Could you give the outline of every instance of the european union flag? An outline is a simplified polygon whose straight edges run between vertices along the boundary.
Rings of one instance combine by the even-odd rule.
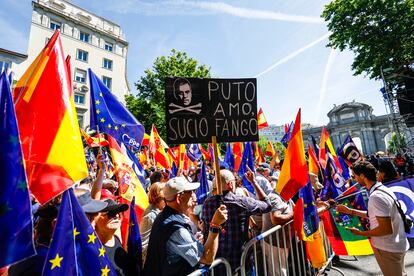
[[[0,268],[36,254],[33,241],[33,228],[31,214],[31,204],[27,185],[27,181],[25,171],[23,164],[23,159],[15,113],[10,91],[10,86],[5,72],[0,75],[0,226]]]
[[[117,275],[105,253],[105,249],[91,225],[76,198],[71,188],[63,193],[62,201],[60,207],[56,225],[42,275],[107,275]]]
[[[203,162],[201,167],[201,171],[199,180],[200,184],[199,188],[196,191],[197,199],[197,203],[199,204],[203,204],[203,203],[207,197],[208,191],[209,193],[209,187],[206,172],[205,162]]]
[[[315,199],[313,193],[311,182],[308,182],[307,185],[302,188],[299,192],[299,196],[303,199],[304,213],[304,224],[303,226],[304,234],[308,237],[317,231],[319,227],[319,217],[317,212]]]
[[[125,155],[129,158],[130,162],[130,166],[133,170],[137,177],[140,181],[142,186],[144,189],[145,191],[145,175],[144,177],[145,172],[137,158],[133,152],[127,147],[123,144],[121,142],[121,149]]]
[[[138,272],[138,275],[140,275],[142,270],[142,242],[140,233],[139,224],[136,216],[135,207],[135,198],[134,196],[129,207],[130,212],[129,221],[129,229],[127,245],[127,252],[131,260],[133,260],[137,267],[136,271]]]
[[[328,154],[328,159],[326,167],[324,174],[324,187],[321,192],[320,197],[323,200],[327,200],[331,198],[335,198],[339,196],[340,194],[346,190],[345,185],[345,181],[343,177],[339,172],[335,164],[335,162],[331,156],[331,154]]]
[[[88,69],[90,80],[91,97],[90,108],[90,127],[93,128],[98,125],[101,131],[110,135],[120,142],[121,142],[138,150],[140,150],[141,143],[144,136],[144,127],[127,109],[124,105],[120,103],[112,93],[92,71],[91,69]]]
[[[201,158],[202,154],[201,150],[200,149],[198,144],[187,144],[186,147],[187,155],[192,162],[197,161]]]
[[[72,210],[72,205],[70,197],[70,189],[64,192],[59,210],[56,225],[53,234],[52,239],[43,269],[42,275],[46,276],[49,275],[78,275],[78,271],[76,251],[75,242],[76,228],[73,227],[74,221]]]
[[[249,142],[245,143],[242,159],[239,169],[238,173],[241,178],[242,176],[243,181],[243,185],[250,193],[255,194],[254,188],[250,182],[248,181],[244,175],[248,170],[247,167],[248,167],[254,172],[253,154],[251,144],[252,143]]]
[[[409,216],[414,222],[414,177],[404,178],[405,179],[390,182],[385,185],[392,190],[400,203],[402,208],[407,216]],[[414,226],[410,233],[406,235],[411,238],[414,237]]]
[[[235,160],[230,143],[227,143],[226,149],[226,153],[224,161],[228,166],[231,170],[234,170],[234,166]]]
[[[281,143],[287,148],[289,142],[291,138],[292,133],[294,125],[294,124],[293,120],[289,126],[289,129],[288,130],[281,139]]]

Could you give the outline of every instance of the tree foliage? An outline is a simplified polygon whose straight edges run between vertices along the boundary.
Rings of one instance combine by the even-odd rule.
[[[404,149],[406,144],[405,137],[404,135],[398,135],[397,133],[393,133],[391,138],[389,142],[388,149],[387,147],[388,152],[395,154],[399,152],[401,153]]]
[[[335,0],[325,6],[322,16],[328,23],[328,28],[332,33],[329,38],[329,42],[328,46],[341,50],[348,49],[352,50],[356,56],[352,65],[355,75],[366,73],[370,78],[377,79],[381,78],[381,68],[393,68],[396,73],[412,75],[410,66],[413,62],[414,52],[414,0]]]
[[[188,57],[186,53],[172,49],[168,57],[162,56],[156,58],[152,68],[145,71],[145,75],[140,78],[135,84],[138,91],[137,96],[130,95],[126,96],[126,105],[131,112],[144,126],[148,133],[151,129],[151,125],[155,124],[160,135],[165,139],[166,137],[165,114],[165,78],[172,76],[194,77],[205,78],[210,77],[210,68],[205,65],[200,65],[195,59]]]

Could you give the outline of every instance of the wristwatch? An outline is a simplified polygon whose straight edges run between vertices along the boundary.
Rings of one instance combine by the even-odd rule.
[[[210,226],[209,231],[216,234],[220,233],[221,229],[221,227]]]

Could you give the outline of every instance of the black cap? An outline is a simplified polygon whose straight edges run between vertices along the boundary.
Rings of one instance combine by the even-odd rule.
[[[129,208],[128,204],[120,204],[115,201],[112,199],[107,199],[104,201],[108,203],[108,206],[101,211],[104,212],[115,213],[120,213],[125,211],[129,209]]]

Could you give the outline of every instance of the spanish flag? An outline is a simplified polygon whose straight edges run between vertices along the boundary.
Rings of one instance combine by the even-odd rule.
[[[263,112],[262,108],[260,108],[257,116],[257,120],[258,128],[259,130],[264,128],[268,127],[268,124]]]
[[[326,256],[321,235],[320,223],[315,200],[312,189],[312,185],[309,181],[299,192],[299,196],[294,209],[294,227],[299,239],[304,240],[306,245],[308,258],[311,262],[313,267],[320,268],[326,264]]]
[[[71,74],[69,62],[69,58],[65,61],[61,39],[59,31],[56,31],[47,44],[18,82],[14,91],[14,100],[20,135],[25,162],[30,191],[42,205],[71,186],[76,182],[86,177],[88,173],[74,102],[74,97],[71,80]]]
[[[130,203],[135,195],[135,206],[138,218],[141,219],[143,212],[148,206],[148,198],[142,185],[143,185],[132,168],[131,165],[133,162],[128,156],[126,152],[121,149],[121,148],[115,139],[109,135],[108,136],[109,146],[114,166],[115,172],[119,185],[119,193],[121,197]]]
[[[271,157],[273,157],[274,156],[276,152],[271,142],[269,141],[267,141],[267,147],[266,145],[265,155]]]
[[[161,167],[167,169],[171,169],[168,157],[164,149],[169,147],[168,146],[162,139],[159,135],[157,130],[153,124],[152,127],[150,138],[150,150],[152,153],[154,157],[156,166]]]
[[[301,112],[300,108],[297,114],[292,133],[290,141],[287,148],[285,152],[285,157],[284,161],[276,188],[278,192],[283,199],[287,201],[293,197],[301,188],[307,184],[308,180],[308,170],[305,157],[304,146],[302,137],[301,124]]]
[[[80,130],[82,135],[86,141],[89,147],[93,147],[106,146],[108,145],[108,141],[105,138],[103,133],[98,134],[93,137],[92,137],[89,135],[81,128]]]
[[[317,175],[318,175],[319,169],[318,161],[315,153],[311,146],[308,143],[308,148],[309,158],[308,162],[309,166],[309,172],[314,174]]]
[[[259,163],[264,163],[265,161],[265,160],[262,153],[260,146],[257,144],[256,143],[255,151],[255,155],[256,163],[261,164]]]
[[[242,161],[243,151],[243,143],[241,142],[236,142],[234,143],[233,144],[233,149],[232,149],[234,157],[234,171],[237,172],[239,171],[239,167]]]

